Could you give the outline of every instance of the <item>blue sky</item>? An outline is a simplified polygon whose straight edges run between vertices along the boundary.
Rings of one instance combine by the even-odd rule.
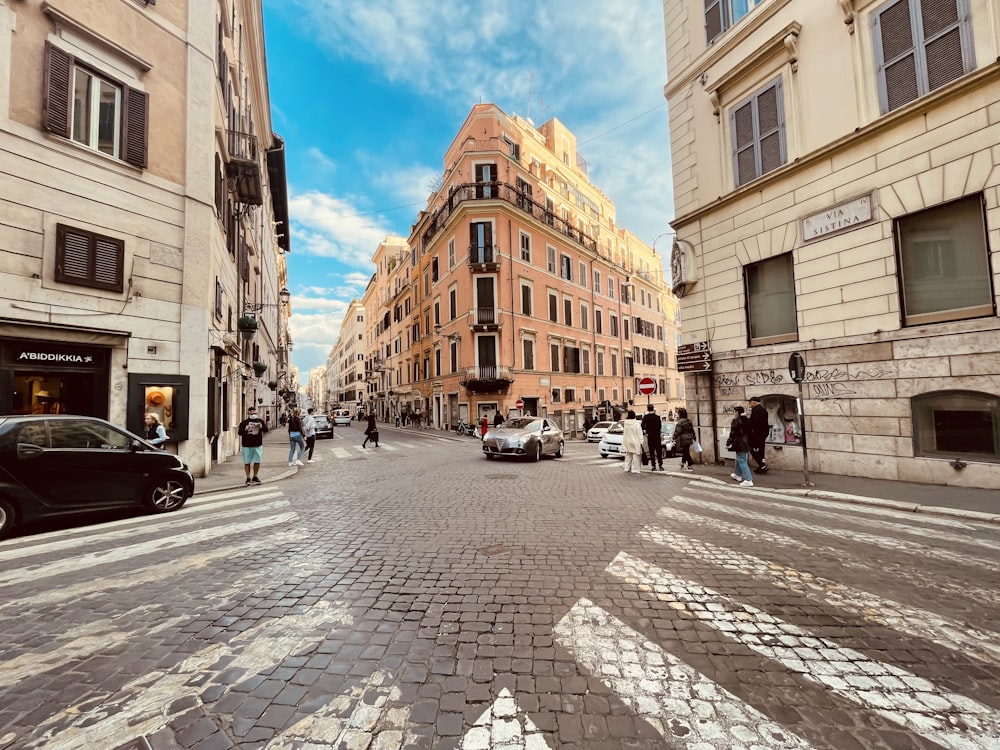
[[[323,364],[339,333],[343,313],[352,298],[360,298],[373,270],[371,255],[387,234],[406,235],[443,169],[443,154],[474,103],[493,102],[505,112],[530,117],[537,125],[555,116],[576,134],[580,154],[588,161],[590,180],[616,202],[618,223],[649,242],[667,230],[673,211],[666,104],[661,92],[666,79],[661,0],[492,0],[263,0],[273,129],[285,139],[292,238],[288,263],[292,308],[293,359],[304,383],[311,368]],[[661,238],[655,248],[665,254],[669,238]]]

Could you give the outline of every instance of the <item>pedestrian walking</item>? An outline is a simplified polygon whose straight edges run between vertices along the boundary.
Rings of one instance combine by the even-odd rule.
[[[643,440],[642,425],[638,419],[633,418],[624,420],[624,430],[622,442],[622,449],[625,453],[624,468],[625,473],[641,473],[641,456]]]
[[[316,427],[315,420],[313,416],[314,408],[308,408],[306,414],[302,419],[303,436],[305,440],[307,455],[307,463],[313,462],[313,454],[316,441]]]
[[[367,425],[364,433],[366,437],[362,444],[362,448],[367,447],[367,443],[371,440],[374,443],[375,447],[379,447],[379,435],[375,412],[370,412],[367,416]]]
[[[693,461],[690,451],[692,446],[696,441],[696,436],[693,424],[688,417],[688,413],[685,408],[681,407],[677,410],[678,419],[675,428],[674,438],[676,443],[681,449],[681,471],[693,472]]]
[[[480,421],[480,435],[481,439],[485,439],[486,434],[489,428],[490,423],[488,418],[486,414],[483,414]]]
[[[768,468],[765,457],[765,444],[770,431],[769,421],[766,409],[762,405],[760,397],[755,396],[749,398],[748,402],[751,408],[749,419],[749,431],[748,442],[749,452],[757,466],[756,473],[761,474],[767,474]]]
[[[401,427],[401,417],[399,412],[395,410],[394,414],[394,418],[395,426],[397,429]]]
[[[306,447],[305,440],[303,436],[302,413],[300,408],[295,408],[288,420],[288,430],[290,449],[289,448],[288,466],[305,466],[301,459],[305,452]]]
[[[147,413],[144,418],[145,428],[145,437],[148,442],[159,447],[168,440],[166,432],[158,417],[155,413]]]
[[[652,404],[648,404],[646,414],[642,417],[641,426],[646,435],[649,447],[649,458],[651,466],[651,471],[663,471],[663,447],[661,438],[662,428],[662,418],[655,412],[655,408]]]
[[[748,442],[750,425],[749,419],[744,415],[745,409],[741,406],[735,406],[736,417],[731,421],[730,433],[726,447],[736,453],[735,472],[731,475],[734,480],[739,481],[741,487],[753,487],[754,483],[748,463],[748,454],[749,446]]]
[[[497,409],[494,416],[493,422],[493,426],[497,427],[503,424],[505,420],[502,414],[499,409]]]
[[[261,484],[258,474],[262,458],[262,450],[263,436],[267,431],[267,427],[264,421],[257,416],[255,407],[251,406],[247,408],[247,417],[238,424],[237,433],[241,439],[242,455],[246,477],[246,484]]]

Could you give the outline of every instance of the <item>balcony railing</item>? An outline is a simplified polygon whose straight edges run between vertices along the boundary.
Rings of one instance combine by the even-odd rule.
[[[495,307],[490,306],[488,307],[480,307],[476,308],[476,314],[475,325],[482,326],[498,326],[500,319]]]
[[[261,168],[258,156],[258,143],[255,135],[231,130],[227,132],[228,138],[228,161],[226,165],[226,173],[234,185],[237,202],[253,205],[261,205],[263,201],[261,174]]]
[[[499,365],[492,366],[476,366],[464,368],[460,373],[459,383],[471,390],[483,391],[504,389],[514,382],[514,374],[511,367]]]
[[[443,229],[451,215],[464,203],[469,201],[500,200],[513,206],[550,226],[579,244],[594,252],[598,251],[598,244],[596,240],[580,230],[570,222],[556,215],[542,204],[534,200],[529,193],[501,181],[464,183],[451,186],[443,203],[432,215],[423,234],[424,244],[429,243],[437,233]]]
[[[492,245],[481,246],[473,244],[469,246],[468,255],[468,259],[469,265],[472,270],[485,271],[495,271],[499,268],[502,256],[499,247]]]

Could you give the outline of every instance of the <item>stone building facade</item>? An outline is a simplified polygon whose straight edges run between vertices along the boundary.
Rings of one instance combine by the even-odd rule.
[[[157,411],[169,434],[168,450],[179,452],[198,476],[239,448],[234,429],[247,405],[258,404],[266,416],[276,415],[275,387],[287,365],[287,310],[278,293],[286,284],[283,253],[289,251],[283,144],[271,131],[260,0],[222,0],[162,4],[108,0],[0,0],[0,325],[0,413],[62,412],[98,416],[139,431],[146,411]]]
[[[684,343],[710,351],[712,372],[688,375],[688,403],[698,420],[708,461],[722,454],[733,406],[762,395],[771,425],[767,458],[773,466],[817,471],[922,482],[1000,488],[1000,320],[997,316],[1000,255],[1000,6],[994,0],[664,0],[664,10],[675,199],[674,287],[681,297]],[[805,362],[802,403],[788,363],[797,351]]]

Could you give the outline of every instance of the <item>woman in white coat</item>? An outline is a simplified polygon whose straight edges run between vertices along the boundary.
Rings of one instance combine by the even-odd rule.
[[[625,454],[624,467],[625,473],[641,473],[641,454],[643,442],[643,436],[641,422],[636,418],[624,420],[624,432],[622,442],[622,449]]]

